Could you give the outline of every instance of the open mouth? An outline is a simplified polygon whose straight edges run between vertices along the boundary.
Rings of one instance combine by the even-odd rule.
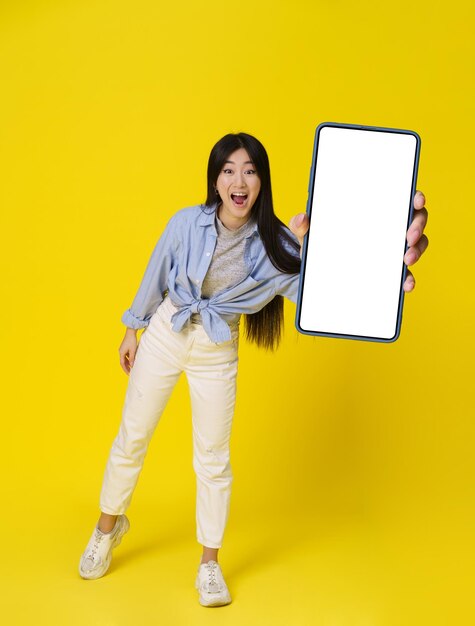
[[[231,198],[235,206],[240,208],[244,207],[247,202],[248,196],[247,194],[231,194]]]

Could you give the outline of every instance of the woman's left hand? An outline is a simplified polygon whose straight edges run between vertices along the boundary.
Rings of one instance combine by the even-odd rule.
[[[427,248],[429,241],[424,231],[428,218],[428,212],[425,206],[425,197],[423,193],[417,190],[413,200],[414,204],[415,214],[406,234],[407,241],[410,246],[404,256],[404,261],[407,266],[415,264],[420,258]],[[298,239],[302,250],[304,236],[308,233],[309,226],[309,219],[306,213],[300,213],[291,218],[289,225],[289,229]],[[413,290],[415,286],[415,280],[411,271],[407,269],[406,278],[403,287],[404,291],[408,292]]]

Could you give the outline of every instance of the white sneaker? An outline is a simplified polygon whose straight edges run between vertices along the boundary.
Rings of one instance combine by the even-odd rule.
[[[80,560],[79,567],[79,572],[81,577],[87,579],[97,579],[104,575],[110,566],[113,548],[120,544],[123,535],[129,530],[130,524],[128,519],[125,514],[117,516],[114,528],[108,533],[104,533],[96,526],[87,546]]]
[[[223,576],[220,566],[216,561],[210,560],[209,562],[200,564],[195,582],[195,586],[199,591],[199,600],[201,605],[209,607],[225,605],[231,603],[231,597]]]

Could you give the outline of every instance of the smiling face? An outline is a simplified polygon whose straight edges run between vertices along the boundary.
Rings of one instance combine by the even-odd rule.
[[[257,171],[248,154],[244,148],[240,148],[231,154],[224,162],[216,182],[216,187],[222,202],[218,209],[218,215],[223,224],[228,228],[233,230],[238,228],[248,221],[253,206],[259,194],[261,183]]]

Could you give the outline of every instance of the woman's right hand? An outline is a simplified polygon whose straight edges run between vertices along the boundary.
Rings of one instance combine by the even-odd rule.
[[[129,375],[130,371],[133,366],[138,345],[137,337],[136,335],[137,331],[128,327],[124,338],[119,348],[120,364],[125,373]]]

